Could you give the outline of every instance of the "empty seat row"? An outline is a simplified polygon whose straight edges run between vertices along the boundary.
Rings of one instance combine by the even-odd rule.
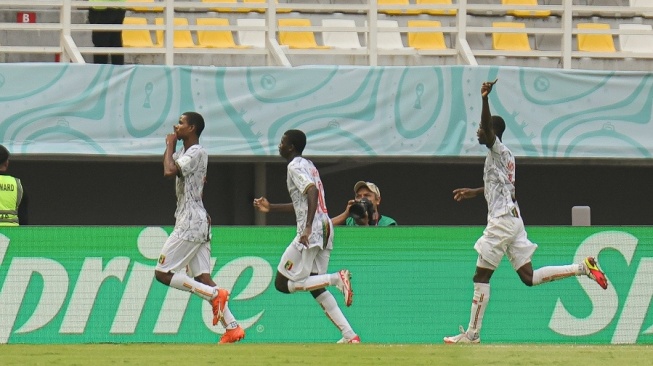
[[[311,23],[309,19],[296,18],[278,19],[279,33],[279,43],[290,48],[307,49],[321,49],[328,48],[351,49],[362,48],[356,31],[322,31],[323,45],[318,45],[313,32],[309,31],[284,31],[283,27],[310,27]],[[239,44],[234,41],[233,33],[228,30],[197,30],[197,43],[195,43],[190,30],[175,30],[173,38],[174,47],[179,48],[208,47],[222,48],[265,47],[265,30],[237,30]],[[124,47],[163,47],[163,30],[156,30],[156,42],[153,42],[149,30],[142,29],[123,30],[122,35]],[[443,32],[408,32],[408,46],[417,49],[446,49]],[[378,49],[395,49],[404,48],[400,33],[396,32],[379,32],[377,37]],[[220,18],[197,18],[195,23],[199,26],[210,26],[225,27],[230,25],[228,19]],[[324,19],[321,26],[336,28],[348,27],[355,28],[354,20],[336,19]],[[408,22],[408,27],[415,28],[421,27],[436,28],[441,26],[440,21],[412,20]],[[237,19],[237,25],[241,27],[265,27],[265,19],[248,19]],[[126,17],[124,21],[125,25],[148,25],[148,20],[143,17]],[[379,20],[377,24],[379,28],[398,28],[398,22],[390,20]],[[177,27],[190,26],[187,18],[176,17],[173,24]],[[155,25],[164,25],[163,18],[155,18]]]
[[[645,24],[620,24],[619,28],[625,30],[634,30],[641,31],[642,34],[619,34],[619,40],[621,51],[625,52],[646,53],[653,53],[653,26]],[[615,45],[611,34],[581,33],[577,33],[577,47],[578,51],[590,52],[609,53],[616,52]],[[531,51],[527,33],[493,33],[492,38],[493,49],[507,51]],[[610,25],[602,23],[578,23],[576,29],[583,30],[611,30]],[[525,24],[513,22],[494,22],[492,27],[513,28],[525,28]]]

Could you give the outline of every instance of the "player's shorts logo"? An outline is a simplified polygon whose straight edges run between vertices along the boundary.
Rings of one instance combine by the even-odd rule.
[[[294,265],[292,261],[289,260],[285,263],[284,268],[289,271],[292,270],[293,266]]]
[[[164,264],[165,260],[166,256],[165,258],[165,255],[161,254],[158,261],[159,264]]]

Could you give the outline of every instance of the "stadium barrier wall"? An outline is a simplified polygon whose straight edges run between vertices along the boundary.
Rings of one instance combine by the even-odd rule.
[[[154,280],[153,271],[161,247],[170,232],[170,227],[133,227],[36,227],[2,228],[0,239],[0,343],[119,343],[142,342],[215,343],[224,329],[212,326],[210,304],[188,293],[168,288]],[[653,313],[650,309],[653,287],[653,229],[649,227],[529,227],[530,239],[539,244],[534,259],[534,267],[578,262],[589,255],[597,255],[611,283],[605,291],[583,275],[531,288],[523,285],[505,259],[493,277],[491,299],[486,313],[482,337],[484,343],[584,343],[588,344],[653,343]],[[337,228],[330,271],[347,267],[353,272],[354,304],[342,310],[365,343],[441,343],[443,336],[455,334],[459,324],[467,325],[472,295],[472,280],[476,257],[473,246],[484,227],[450,227]],[[280,342],[334,343],[341,336],[309,294],[297,293],[290,295],[278,293],[273,284],[278,259],[295,232],[295,227],[213,227],[213,275],[218,285],[231,291],[230,307],[247,333],[246,342],[257,343]],[[340,305],[343,297],[332,288]]]
[[[67,155],[160,157],[161,142],[184,111],[200,111],[208,122],[201,139],[209,154],[216,156],[277,157],[277,145],[286,129],[299,128],[306,132],[310,140],[305,154],[315,157],[477,157],[486,155],[486,148],[478,144],[476,133],[480,116],[480,84],[485,81],[500,79],[489,99],[492,112],[504,117],[507,126],[504,140],[516,156],[539,158],[610,158],[647,160],[653,157],[653,137],[651,133],[653,89],[653,73],[543,69],[536,68],[443,66],[405,67],[320,66],[289,68],[259,67],[216,68],[208,67],[129,66],[19,63],[0,65],[0,128],[0,140],[16,155]]]

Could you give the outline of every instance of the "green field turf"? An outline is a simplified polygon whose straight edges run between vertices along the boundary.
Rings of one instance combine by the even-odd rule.
[[[575,365],[598,366],[605,365],[640,366],[653,364],[653,346],[635,345],[607,345],[603,346],[563,345],[394,345],[369,344],[351,345],[317,344],[242,344],[233,345],[165,344],[31,345],[0,345],[0,365],[90,365],[94,366],[111,365],[268,365],[313,365],[320,366],[339,365],[454,365],[458,366],[473,365]]]

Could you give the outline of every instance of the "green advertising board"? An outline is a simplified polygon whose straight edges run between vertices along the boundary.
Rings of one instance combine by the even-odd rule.
[[[154,280],[153,272],[160,249],[172,227],[17,227],[0,229],[0,343],[104,343],[151,342],[214,343],[225,330],[220,326],[212,327],[210,304],[191,294],[168,288]],[[610,282],[606,291],[586,277],[574,277],[530,288],[522,284],[506,259],[492,278],[491,297],[485,316],[482,337],[484,343],[653,343],[653,313],[650,309],[653,287],[653,227],[529,227],[529,238],[540,245],[533,259],[533,267],[577,263],[590,254],[597,257]],[[376,228],[338,227],[329,272],[347,268],[353,272],[354,304],[347,309],[342,303],[342,296],[335,288],[331,288],[354,329],[365,343],[441,343],[443,336],[457,334],[458,324],[467,325],[473,290],[472,279],[476,258],[473,246],[484,227],[410,227]],[[273,284],[278,259],[294,235],[294,227],[213,227],[213,275],[218,285],[231,291],[230,308],[247,333],[246,342],[336,342],[341,336],[309,293],[282,294],[276,291]]]

